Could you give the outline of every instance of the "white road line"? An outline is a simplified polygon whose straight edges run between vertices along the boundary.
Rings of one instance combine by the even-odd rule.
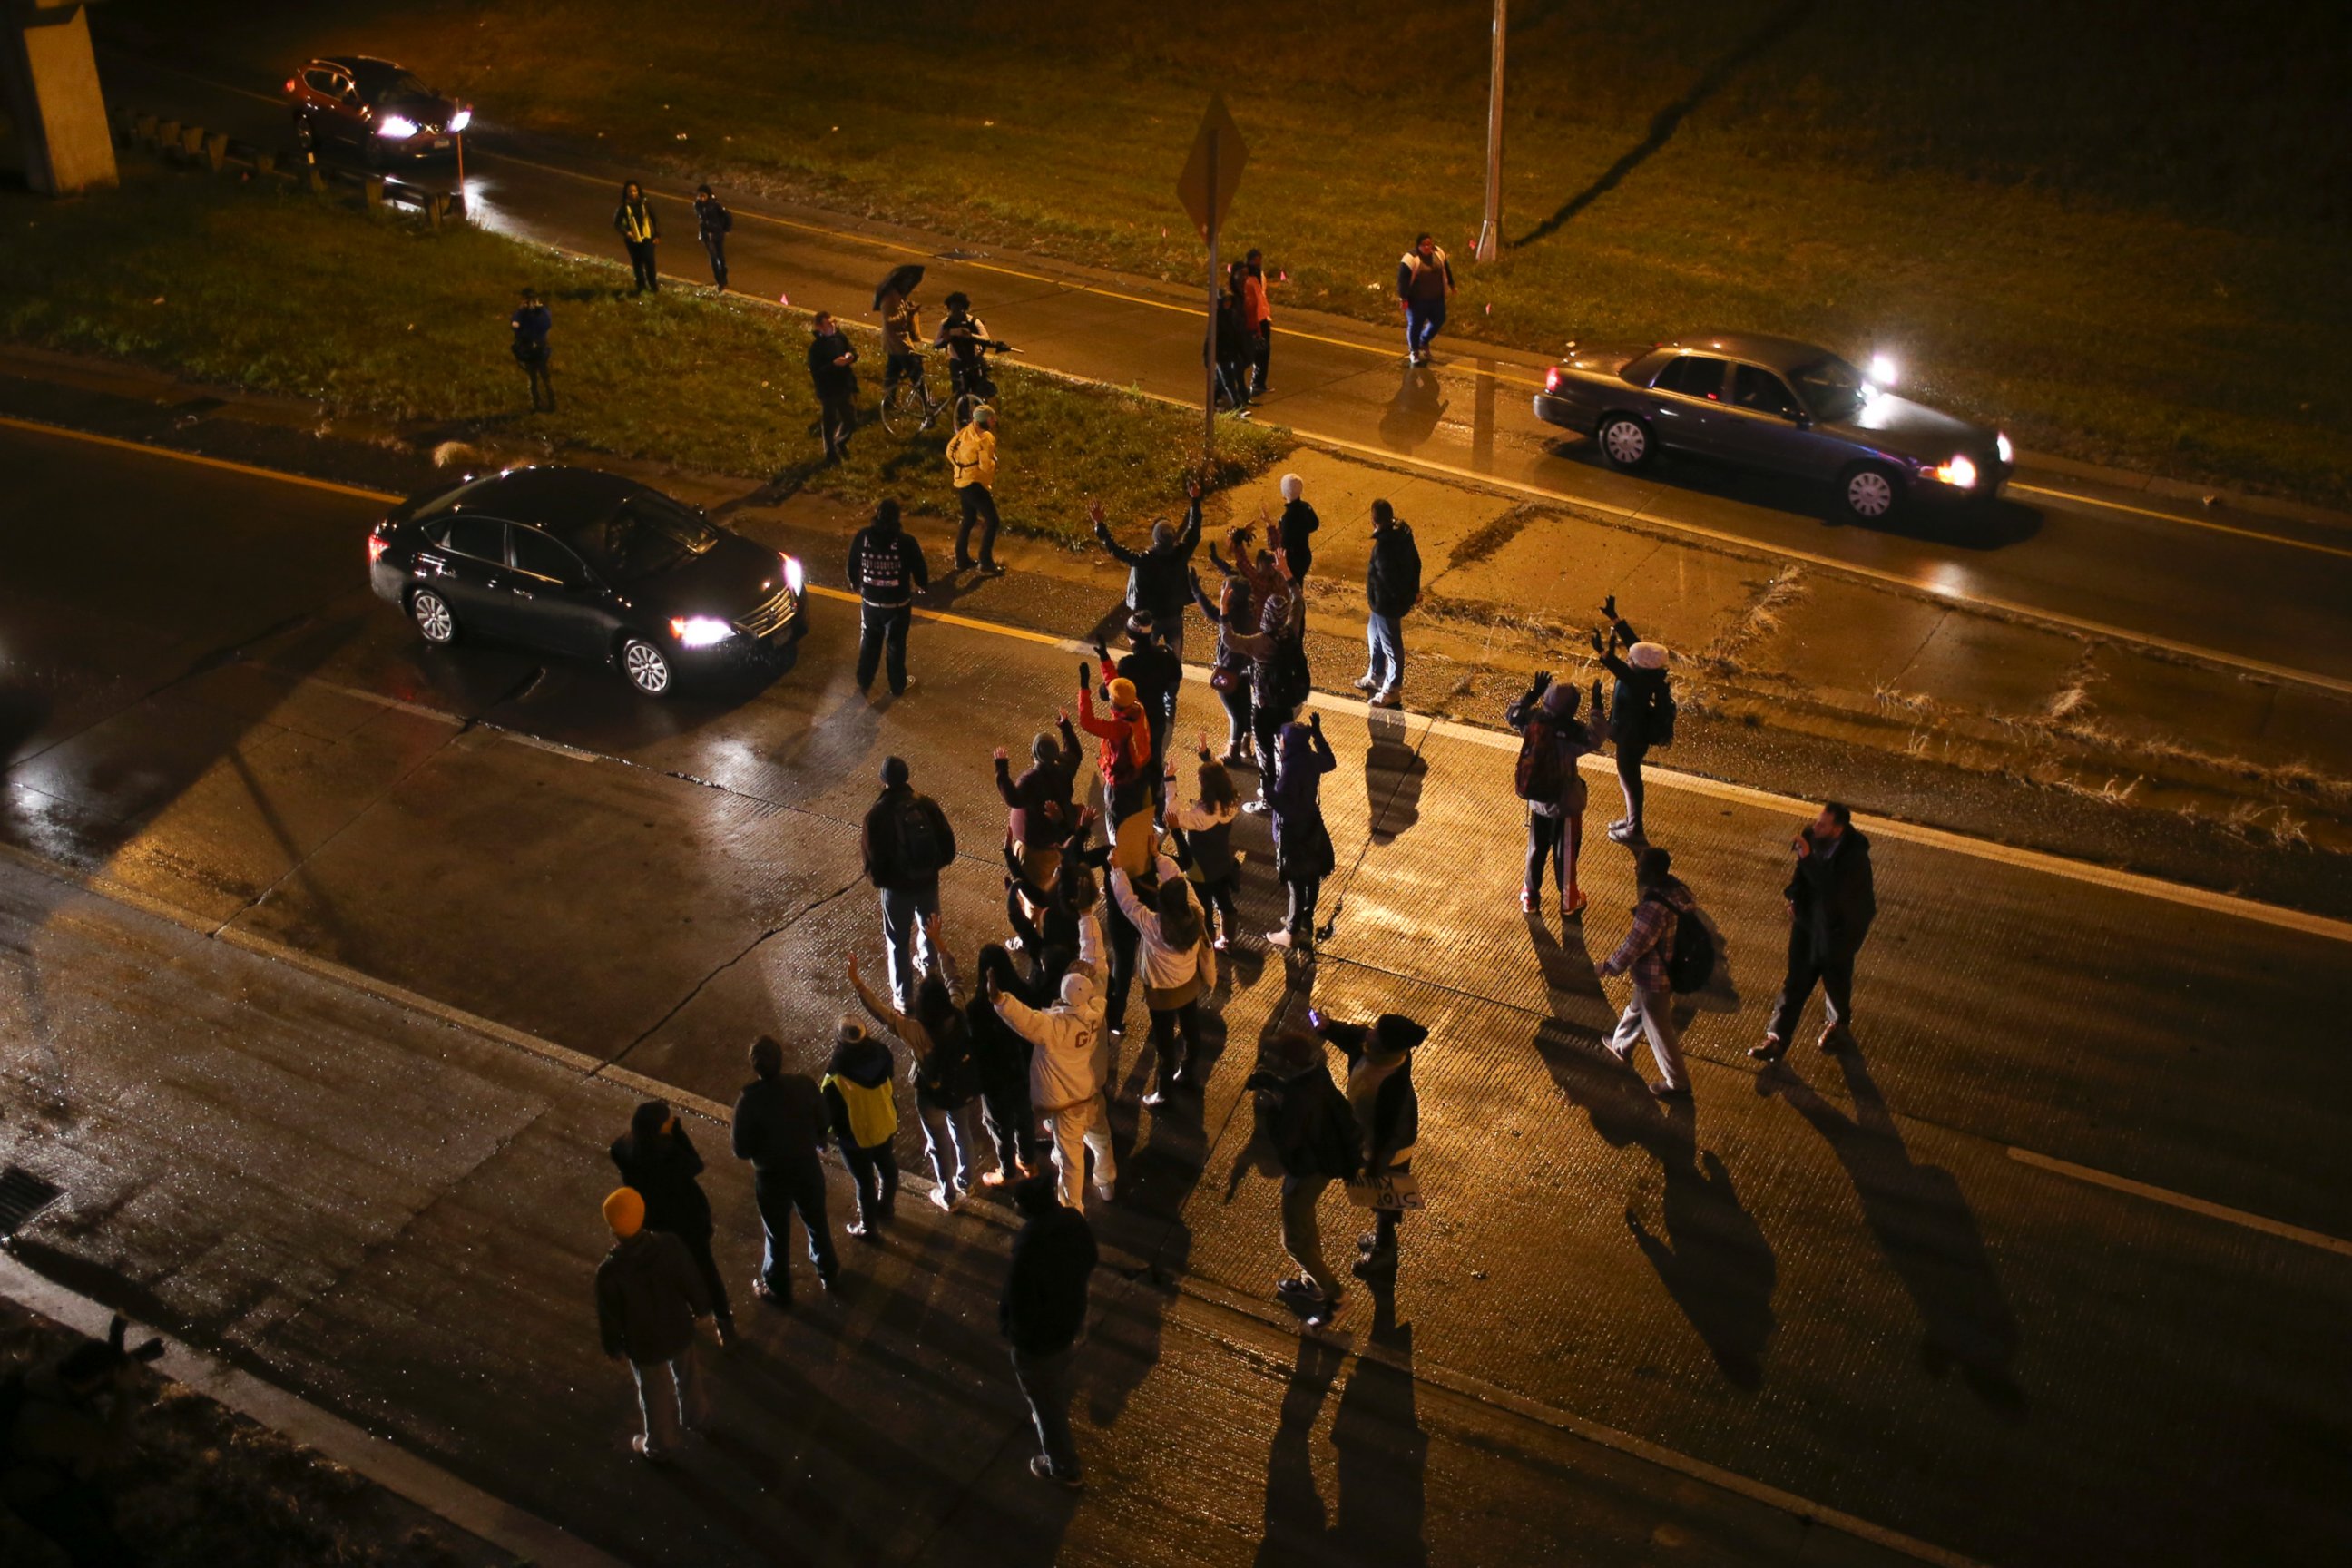
[[[2012,1161],[2072,1179],[2139,1197],[2340,1256],[2352,1257],[2352,1241],[2347,1240],[2151,1184],[2012,1146],[2005,1151]]]

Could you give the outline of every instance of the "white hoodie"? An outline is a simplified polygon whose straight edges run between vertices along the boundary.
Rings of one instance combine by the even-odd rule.
[[[1061,1003],[1044,1010],[1034,1009],[1014,997],[1000,994],[993,1000],[999,1017],[1034,1046],[1030,1063],[1030,1092],[1033,1107],[1041,1115],[1066,1110],[1100,1095],[1106,1079],[1097,1051],[1106,1008],[1088,975],[1073,971],[1061,981]]]
[[[1124,870],[1113,868],[1110,877],[1111,889],[1119,907],[1139,933],[1141,980],[1148,989],[1165,991],[1188,984],[1199,972],[1202,947],[1199,942],[1180,950],[1170,946],[1161,933],[1161,921],[1156,907],[1143,902]],[[1171,858],[1160,858],[1161,886],[1183,886],[1199,919],[1199,905]],[[1214,970],[1200,976],[1204,985],[1214,984]]]

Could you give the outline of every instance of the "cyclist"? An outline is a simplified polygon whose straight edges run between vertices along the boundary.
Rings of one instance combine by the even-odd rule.
[[[977,403],[994,397],[996,388],[987,374],[986,352],[999,345],[991,338],[983,322],[972,313],[969,296],[960,290],[949,294],[944,300],[947,311],[932,345],[949,351],[951,389],[960,405],[966,396]]]
[[[929,429],[940,409],[928,392],[920,350],[922,336],[919,317],[920,308],[910,289],[905,295],[894,290],[884,295],[881,308],[883,345],[886,355],[883,395],[886,409],[900,380],[908,381],[926,414],[919,428]]]

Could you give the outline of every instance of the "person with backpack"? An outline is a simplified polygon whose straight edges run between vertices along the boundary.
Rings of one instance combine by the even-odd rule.
[[[1157,765],[1149,718],[1133,680],[1104,671],[1108,711],[1097,716],[1094,704],[1093,668],[1082,660],[1078,668],[1078,727],[1098,739],[1098,764],[1114,849],[1113,861],[1136,874],[1148,866],[1150,851],[1154,774]]]
[[[975,962],[980,984],[966,1004],[965,1016],[981,1089],[985,1124],[997,1155],[997,1169],[981,1173],[980,1184],[993,1187],[1025,1177],[1043,1168],[1043,1148],[1029,1095],[1032,1046],[997,1014],[991,996],[992,984],[1038,1005],[1056,994],[1060,976],[1068,968],[1068,950],[1038,953],[1026,978],[1004,945],[992,942],[982,947]]]
[[[1614,595],[1606,599],[1601,609],[1612,624],[1606,643],[1598,629],[1591,634],[1591,643],[1601,664],[1616,678],[1608,717],[1627,815],[1606,828],[1610,838],[1620,843],[1645,843],[1642,767],[1649,749],[1672,743],[1676,710],[1666,671],[1669,652],[1663,645],[1641,640],[1632,626],[1617,614]]]
[[[603,1200],[603,1216],[615,1240],[593,1275],[601,1343],[607,1356],[629,1363],[637,1393],[642,1429],[629,1443],[634,1452],[656,1464],[668,1460],[681,1433],[697,1429],[704,1408],[695,1363],[696,1322],[713,1310],[703,1278],[676,1234],[646,1228],[646,1202],[635,1189],[623,1185]]]
[[[732,1152],[752,1165],[754,1199],[762,1227],[763,1254],[752,1288],[756,1298],[776,1307],[789,1306],[791,1299],[788,1249],[791,1217],[797,1211],[804,1231],[808,1252],[823,1289],[835,1289],[838,1265],[827,1218],[825,1184],[820,1156],[828,1137],[829,1116],[820,1088],[806,1073],[784,1073],[782,1043],[765,1034],[754,1041],[748,1055],[755,1078],[740,1094],[732,1116]]]
[[[933,1202],[950,1211],[971,1192],[975,1183],[974,1158],[981,1143],[981,1081],[963,1011],[948,982],[938,973],[925,976],[919,985],[911,1015],[887,1006],[863,980],[854,952],[847,957],[847,978],[869,1016],[908,1047],[918,1113],[934,1180]]]
[[[1195,571],[1189,579],[1196,605],[1217,631],[1217,647],[1209,681],[1228,718],[1228,739],[1221,762],[1228,768],[1253,764],[1256,761],[1251,738],[1251,660],[1231,644],[1229,633],[1234,630],[1247,631],[1255,623],[1250,616],[1252,599],[1247,579],[1235,572],[1225,572],[1218,598],[1212,602]],[[1217,557],[1213,544],[1210,552],[1213,562]]]
[[[1288,1030],[1268,1042],[1244,1088],[1252,1093],[1256,1132],[1281,1169],[1281,1234],[1284,1248],[1300,1272],[1277,1281],[1275,1295],[1300,1315],[1307,1327],[1319,1329],[1332,1327],[1342,1307],[1342,1291],[1324,1258],[1318,1213],[1319,1202],[1333,1182],[1353,1180],[1362,1165],[1361,1144],[1350,1103],[1330,1079],[1322,1041],[1311,1034]]]
[[[1126,603],[1130,614],[1149,610],[1161,642],[1181,660],[1184,640],[1183,611],[1191,596],[1188,585],[1190,563],[1201,538],[1202,486],[1198,479],[1189,479],[1186,485],[1188,509],[1181,527],[1159,519],[1150,525],[1150,543],[1140,552],[1121,546],[1108,531],[1105,510],[1098,501],[1089,506],[1088,517],[1097,540],[1113,558],[1129,568]]]
[[[1506,710],[1507,723],[1523,738],[1515,771],[1515,792],[1528,807],[1528,846],[1521,896],[1522,912],[1538,913],[1547,859],[1554,863],[1563,920],[1576,918],[1590,903],[1577,881],[1588,789],[1578,764],[1581,756],[1599,748],[1601,739],[1600,683],[1594,681],[1591,720],[1578,721],[1579,693],[1570,683],[1553,683],[1549,672],[1537,671],[1531,689]]]
[[[1215,984],[1215,964],[1200,904],[1173,860],[1160,857],[1156,882],[1147,884],[1149,899],[1124,869],[1114,867],[1108,878],[1114,900],[1139,934],[1140,963],[1157,1066],[1157,1081],[1142,1103],[1152,1108],[1164,1104],[1174,1091],[1192,1088],[1197,1079],[1200,1048],[1200,1001]]]
[[[1391,502],[1376,499],[1370,508],[1374,531],[1366,577],[1368,664],[1366,673],[1354,683],[1357,689],[1367,692],[1371,706],[1393,709],[1400,706],[1404,661],[1401,620],[1416,605],[1421,586],[1421,558],[1409,524],[1395,518]]]
[[[1814,985],[1820,984],[1827,1014],[1818,1047],[1831,1053],[1852,1047],[1852,988],[1855,960],[1876,914],[1869,838],[1853,826],[1851,810],[1833,800],[1792,841],[1796,860],[1784,897],[1790,930],[1786,974],[1764,1042],[1748,1054],[1769,1064],[1783,1057]]]
[[[714,1224],[710,1205],[698,1180],[705,1165],[686,1130],[665,1101],[656,1100],[639,1103],[633,1115],[630,1131],[614,1141],[607,1151],[625,1186],[635,1189],[645,1201],[645,1226],[676,1236],[686,1247],[704,1281],[721,1349],[732,1347],[736,1331],[724,1283],[712,1252]]]
[[[836,1143],[852,1178],[858,1207],[858,1218],[844,1227],[851,1237],[878,1243],[883,1226],[893,1217],[899,1177],[894,1142],[898,1121],[891,1054],[855,1017],[845,1015],[836,1026],[835,1048],[820,1085]]]
[[[1287,913],[1285,926],[1265,935],[1268,945],[1304,955],[1311,953],[1316,938],[1316,917],[1321,882],[1336,868],[1335,853],[1319,805],[1320,775],[1337,770],[1337,757],[1321,730],[1319,711],[1305,724],[1291,722],[1283,727],[1276,775],[1270,799],[1277,876],[1287,891]]]
[[[1001,986],[996,973],[982,973],[982,991],[1003,1020],[1032,1044],[1030,1097],[1034,1110],[1044,1119],[1050,1139],[1062,1203],[1083,1213],[1088,1154],[1092,1154],[1094,1192],[1106,1204],[1115,1198],[1117,1168],[1105,1096],[1108,1064],[1101,1047],[1103,1010],[1089,966],[1075,964],[1061,979],[1055,1005],[1035,1008]]]
[[[845,578],[860,597],[860,632],[855,679],[861,697],[869,689],[877,667],[887,659],[887,680],[893,695],[903,694],[908,685],[906,648],[914,596],[928,590],[928,570],[919,543],[902,530],[898,502],[886,499],[877,504],[871,523],[854,537],[848,554]]]
[[[1242,859],[1231,844],[1231,831],[1240,814],[1238,793],[1224,764],[1212,756],[1206,732],[1198,735],[1199,795],[1189,805],[1172,806],[1165,822],[1173,834],[1185,876],[1195,887],[1214,952],[1227,952],[1239,928],[1234,892]]]
[[[931,966],[934,955],[944,964],[946,952],[939,939],[939,877],[956,857],[954,829],[936,802],[912,789],[908,763],[895,756],[886,758],[880,773],[883,788],[862,821],[861,850],[866,875],[879,896],[893,1002],[899,1012],[910,1012],[918,975]]]
[[[729,274],[725,248],[727,236],[732,229],[731,213],[716,196],[708,183],[698,185],[694,202],[698,237],[706,251],[711,268],[716,292],[727,291]]]
[[[993,543],[1000,524],[992,492],[998,471],[997,413],[992,405],[982,405],[973,411],[971,420],[951,437],[945,450],[961,513],[954,548],[954,561],[957,571],[977,571],[982,576],[1001,575],[1003,570],[993,558]],[[977,561],[973,555],[973,535],[977,528]]]
[[[1309,1019],[1317,1037],[1341,1050],[1349,1064],[1345,1093],[1362,1140],[1363,1176],[1368,1180],[1409,1176],[1418,1134],[1418,1100],[1411,1074],[1412,1052],[1427,1038],[1427,1028],[1398,1014],[1383,1014],[1369,1026],[1341,1022],[1310,1010]],[[1397,1232],[1402,1208],[1375,1208],[1375,1229],[1359,1237],[1360,1258],[1351,1271],[1360,1279],[1393,1278],[1398,1261]]]
[[[1643,850],[1636,865],[1637,899],[1627,936],[1596,971],[1602,977],[1627,974],[1632,982],[1632,994],[1605,1047],[1622,1064],[1630,1065],[1636,1042],[1646,1033],[1661,1077],[1650,1089],[1661,1100],[1688,1100],[1692,1093],[1672,1012],[1678,930],[1688,926],[1695,944],[1706,941],[1695,916],[1696,901],[1685,884],[1672,875],[1670,852],[1654,847]],[[1704,974],[1679,988],[1687,991],[1704,984]],[[1686,961],[1681,970],[1687,981],[1691,969]]]

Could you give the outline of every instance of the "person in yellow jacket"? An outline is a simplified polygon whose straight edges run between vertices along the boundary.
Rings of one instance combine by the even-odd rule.
[[[998,468],[995,411],[984,404],[975,410],[971,420],[948,443],[947,455],[961,508],[961,520],[955,543],[955,566],[958,571],[974,570],[975,563],[970,546],[974,525],[980,525],[977,569],[982,575],[1000,575],[1003,569],[993,560],[992,548],[999,521],[992,492]]]
[[[820,1085],[837,1142],[856,1187],[860,1217],[845,1227],[851,1237],[878,1242],[882,1225],[893,1216],[899,1177],[893,1142],[898,1121],[892,1081],[895,1063],[887,1047],[871,1037],[860,1020],[845,1015],[837,1024],[835,1048]]]

